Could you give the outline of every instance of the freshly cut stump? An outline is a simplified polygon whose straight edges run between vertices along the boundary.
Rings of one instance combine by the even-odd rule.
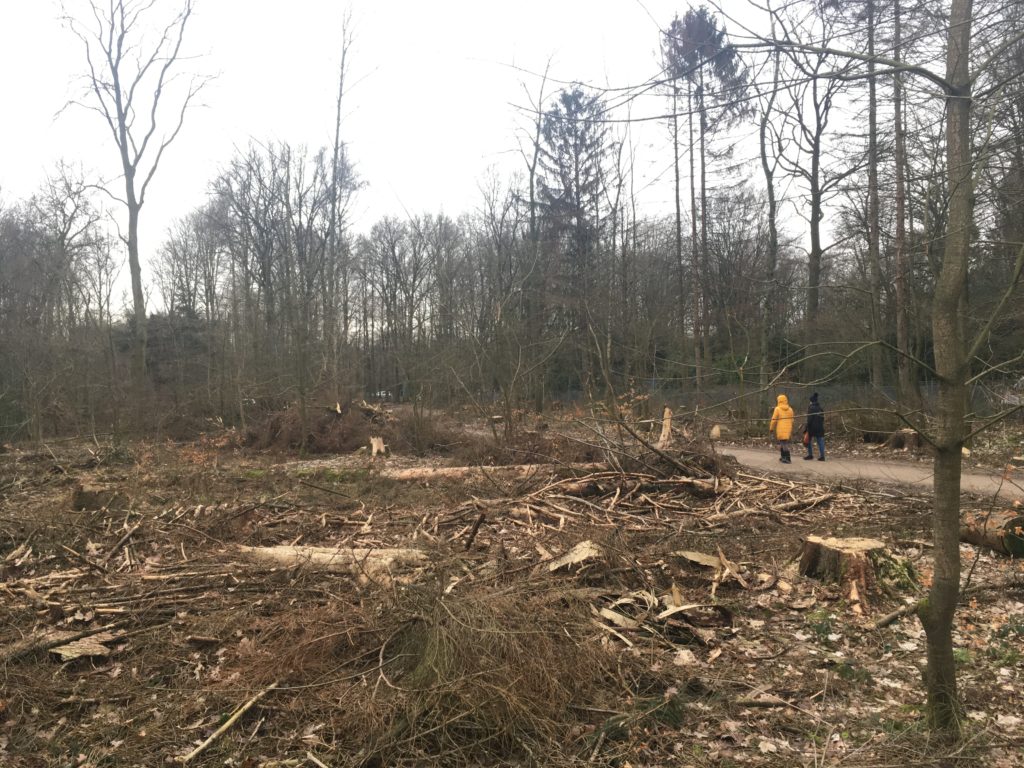
[[[862,597],[874,588],[876,581],[875,564],[880,556],[885,556],[885,545],[881,541],[865,538],[841,538],[808,536],[803,547],[799,568],[801,574],[841,584],[845,588],[849,588],[850,582],[856,584],[859,593]]]

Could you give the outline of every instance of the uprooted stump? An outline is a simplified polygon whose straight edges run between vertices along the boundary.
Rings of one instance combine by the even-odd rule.
[[[848,589],[851,582],[857,587],[856,592],[862,596],[874,589],[877,582],[876,565],[881,558],[889,557],[882,541],[864,538],[841,538],[808,536],[802,550],[799,571],[803,575],[837,583]]]
[[[1024,513],[1017,508],[992,512],[967,511],[961,520],[960,539],[965,542],[986,547],[996,552],[1016,557],[1024,557]]]

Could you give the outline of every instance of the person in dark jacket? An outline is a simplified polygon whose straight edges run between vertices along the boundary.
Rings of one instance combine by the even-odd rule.
[[[825,443],[824,436],[825,432],[824,415],[823,409],[819,402],[819,396],[816,392],[811,395],[807,413],[805,429],[809,438],[806,442],[807,454],[803,457],[805,461],[813,459],[813,444],[818,444],[818,461],[825,461]]]

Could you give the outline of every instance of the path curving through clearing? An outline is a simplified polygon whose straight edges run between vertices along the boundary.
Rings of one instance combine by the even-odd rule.
[[[755,469],[826,481],[843,480],[862,480],[908,486],[929,494],[932,490],[933,473],[931,461],[922,463],[871,461],[845,458],[829,459],[824,462],[803,460],[800,447],[794,445],[792,465],[779,463],[777,450],[755,449],[723,445],[718,448],[720,453],[733,456],[742,464]],[[1008,500],[1019,499],[1024,501],[1024,476],[1019,471],[1007,479],[996,473],[963,472],[960,486],[964,492]]]

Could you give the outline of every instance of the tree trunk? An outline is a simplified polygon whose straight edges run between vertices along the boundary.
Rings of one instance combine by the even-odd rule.
[[[813,143],[810,149],[811,159],[811,167],[809,176],[810,228],[810,249],[808,259],[808,274],[807,301],[805,322],[809,333],[814,334],[819,309],[822,251],[820,226],[824,215],[822,210],[823,198],[820,179],[822,122],[821,109],[816,109],[815,118],[817,122]],[[817,88],[818,84],[816,80],[811,83],[814,104],[818,104]]]
[[[701,301],[700,280],[699,247],[697,228],[697,199],[694,161],[695,153],[693,123],[693,94],[688,91],[689,151],[691,219],[691,260],[692,272],[691,277],[693,301],[694,361],[695,368],[694,376],[697,404],[700,405],[703,370],[702,360]],[[687,86],[691,91],[693,86]]]
[[[699,113],[700,197],[701,203],[700,269],[695,278],[701,290],[702,300],[703,358],[704,371],[713,372],[711,344],[709,305],[709,292],[703,288],[710,277],[708,273],[709,258],[708,249],[708,213],[706,168],[707,164],[706,153],[707,119],[704,69],[702,66],[698,71],[700,92]]]
[[[868,117],[869,144],[868,155],[868,253],[870,276],[870,316],[872,341],[879,342],[882,338],[881,306],[882,278],[880,259],[880,237],[879,214],[877,125],[877,91],[875,79],[875,62],[869,58],[868,65],[868,80],[869,94]],[[871,348],[870,361],[872,387],[877,391],[883,386],[883,361],[882,348],[876,344]],[[875,54],[875,11],[874,0],[867,0],[868,54],[872,58]]]
[[[931,590],[918,611],[927,636],[927,661],[928,717],[933,728],[954,735],[959,734],[962,709],[958,698],[951,627],[958,598],[961,563],[959,553],[961,454],[964,435],[968,367],[961,318],[966,287],[972,213],[972,176],[970,130],[971,92],[969,62],[973,0],[952,0],[948,36],[946,80],[948,84],[946,134],[949,196],[948,219],[943,260],[935,290],[932,318],[935,365],[939,383],[934,480],[933,522],[935,547],[935,571]]]
[[[902,74],[897,72],[894,76],[894,153],[895,175],[895,234],[894,238],[895,264],[894,286],[896,303],[895,314],[899,403],[904,407],[916,411],[920,406],[920,395],[917,389],[915,368],[910,355],[911,351],[909,321],[910,317],[910,293],[907,288],[911,270],[911,263],[906,234],[906,140],[903,124],[903,95]],[[900,0],[894,0],[894,60],[901,61],[902,30]]]
[[[683,259],[683,240],[681,206],[681,176],[680,172],[678,116],[678,87],[673,84],[672,119],[672,126],[674,161],[675,206],[675,243],[678,285],[679,332],[681,339],[685,337],[686,304],[685,277],[685,267]]]
[[[776,49],[774,57],[772,92],[759,123],[760,158],[765,181],[768,205],[767,217],[768,237],[766,256],[764,286],[765,296],[761,322],[760,355],[760,387],[762,391],[767,391],[769,383],[768,351],[769,338],[769,330],[775,308],[775,284],[778,255],[777,204],[774,187],[774,167],[768,162],[768,133],[772,110],[778,89],[780,66],[780,52]]]

